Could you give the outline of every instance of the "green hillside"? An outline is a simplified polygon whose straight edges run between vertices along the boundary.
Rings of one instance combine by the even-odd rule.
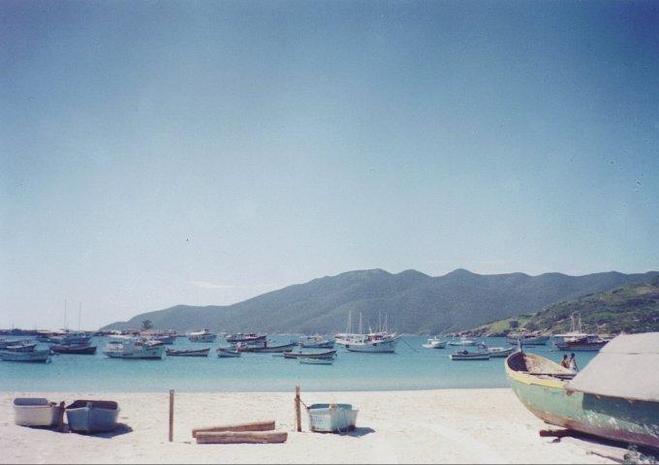
[[[659,331],[659,278],[655,278],[652,282],[624,286],[611,291],[589,294],[577,299],[554,304],[533,315],[522,315],[518,317],[500,320],[472,329],[469,333],[473,335],[504,335],[512,331],[533,331],[538,330],[554,334],[570,331],[571,315],[576,313],[581,316],[583,330],[607,334]]]

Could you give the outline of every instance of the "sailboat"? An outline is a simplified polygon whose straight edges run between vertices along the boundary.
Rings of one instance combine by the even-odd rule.
[[[606,345],[609,341],[595,334],[584,333],[582,329],[582,323],[580,314],[577,321],[575,314],[571,314],[571,332],[554,336],[560,339],[554,343],[557,349],[564,351],[598,351]]]
[[[335,337],[337,345],[343,345],[347,350],[352,352],[375,353],[394,353],[399,337],[394,333],[387,332],[386,325],[382,327],[380,318],[380,326],[379,330],[375,332],[371,331],[364,333],[362,329],[363,325],[362,315],[360,312],[359,333],[352,333],[351,320],[351,313],[349,312],[347,333],[339,334]]]

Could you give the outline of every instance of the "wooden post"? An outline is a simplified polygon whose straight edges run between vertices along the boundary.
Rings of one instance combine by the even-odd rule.
[[[65,402],[60,402],[58,411],[56,431],[61,433],[65,431],[64,421],[65,407]]]
[[[296,417],[296,427],[297,432],[301,432],[302,431],[301,424],[301,409],[300,405],[301,401],[300,394],[300,386],[296,385],[295,409]]]
[[[169,442],[173,442],[173,437],[174,417],[174,397],[175,391],[170,389],[169,394]]]

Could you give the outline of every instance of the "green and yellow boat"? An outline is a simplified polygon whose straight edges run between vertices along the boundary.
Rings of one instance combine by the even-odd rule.
[[[512,388],[519,399],[534,415],[550,424],[612,440],[659,449],[659,333],[648,333],[643,335],[620,336],[614,340],[578,375],[550,360],[540,356],[519,351],[509,356],[505,364],[506,372]]]

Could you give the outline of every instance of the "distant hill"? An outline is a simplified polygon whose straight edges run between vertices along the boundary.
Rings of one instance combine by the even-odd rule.
[[[493,322],[468,332],[477,336],[494,335],[504,335],[511,331],[536,330],[555,334],[570,331],[571,315],[577,312],[581,317],[583,330],[607,334],[659,331],[659,278],[655,278],[649,283],[631,284],[609,291],[586,295],[575,300],[555,304],[533,315],[525,315]]]
[[[659,276],[659,272],[629,275],[613,272],[576,276],[553,273],[531,276],[522,273],[482,275],[459,269],[440,277],[432,277],[413,270],[392,274],[380,269],[348,272],[286,287],[233,305],[197,307],[182,305],[138,315],[126,322],[116,322],[101,329],[106,330],[140,328],[143,320],[150,319],[155,328],[166,329],[170,328],[182,332],[206,327],[215,331],[260,331],[272,333],[332,333],[345,330],[349,310],[355,323],[362,312],[365,327],[377,325],[378,314],[387,315],[390,328],[399,332],[423,334],[445,333],[473,328],[486,322],[538,311],[548,305],[593,293],[616,288],[626,284],[648,282]]]

